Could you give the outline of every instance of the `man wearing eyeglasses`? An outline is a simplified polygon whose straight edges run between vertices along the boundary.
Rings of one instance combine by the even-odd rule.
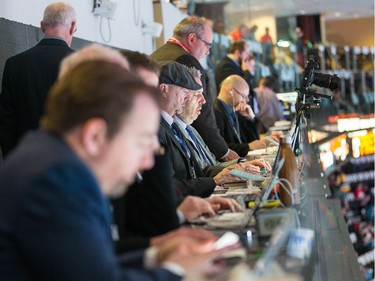
[[[44,107],[44,103],[49,89],[56,79],[58,74],[60,62],[65,57],[74,51],[70,48],[76,27],[76,14],[73,8],[68,4],[61,2],[51,3],[45,10],[43,18],[40,25],[45,37],[34,47],[10,58],[6,62],[3,75],[2,86],[0,97],[0,144],[2,151],[4,157],[13,149],[24,134],[28,131],[38,128],[39,120],[42,115]]]
[[[249,150],[264,148],[269,145],[269,141],[265,140],[255,140],[249,143],[246,142],[241,135],[238,120],[238,114],[239,114],[250,120],[254,118],[254,114],[251,108],[248,104],[249,98],[249,87],[246,81],[238,75],[231,75],[222,82],[220,91],[217,98],[214,102],[214,109],[217,125],[223,138],[225,139],[229,147],[238,153],[242,157],[246,156]]]
[[[229,149],[225,141],[221,136],[216,125],[215,116],[213,112],[212,98],[212,94],[208,86],[209,84],[208,77],[199,61],[201,59],[208,55],[213,41],[213,33],[206,19],[193,16],[184,19],[175,26],[173,37],[168,40],[165,44],[150,55],[151,59],[157,62],[170,61],[176,61],[187,66],[197,68],[202,74],[203,93],[206,101],[206,103],[202,108],[201,114],[197,120],[192,124],[201,135],[218,160],[222,160],[227,161],[239,158],[238,154]]]
[[[217,89],[220,90],[220,85],[223,80],[229,76],[235,74],[240,76],[245,79],[249,86],[249,104],[253,110],[256,116],[257,117],[250,121],[247,119],[239,116],[240,129],[243,137],[248,142],[259,139],[260,138],[259,131],[258,118],[259,108],[254,89],[255,59],[250,53],[249,47],[245,40],[241,40],[232,43],[228,50],[228,54],[216,65],[215,74],[215,80]]]

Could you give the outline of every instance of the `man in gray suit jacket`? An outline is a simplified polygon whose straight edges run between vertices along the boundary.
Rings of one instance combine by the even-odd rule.
[[[45,36],[36,46],[8,59],[6,62],[3,75],[2,86],[0,97],[0,145],[2,150],[3,156],[6,156],[17,144],[20,139],[27,131],[38,128],[40,118],[43,112],[45,100],[50,87],[55,81],[58,75],[59,65],[63,58],[74,51],[70,48],[76,27],[76,14],[74,10],[70,5],[60,2],[50,4],[45,10],[43,19],[41,22],[41,28]]]

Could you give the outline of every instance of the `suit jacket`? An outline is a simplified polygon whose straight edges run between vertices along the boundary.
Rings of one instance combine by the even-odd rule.
[[[223,104],[224,103],[217,98],[214,103],[214,110],[216,118],[217,125],[223,138],[225,139],[227,143],[230,148],[238,153],[240,157],[244,157],[248,154],[249,148],[248,143],[243,143],[239,141],[236,137],[235,131],[234,131],[233,127],[230,122],[230,117],[227,112]]]
[[[121,261],[125,268],[121,268],[114,252],[110,229],[111,219],[108,202],[103,196],[96,180],[90,170],[61,139],[48,133],[41,131],[26,136],[24,140],[3,165],[0,171],[0,249],[0,272],[1,280],[36,280],[41,281],[68,280],[72,281],[93,280],[97,281],[112,280],[181,280],[179,277],[164,269],[158,269],[150,271],[141,268],[143,256],[143,252],[132,253]]]
[[[241,68],[240,65],[236,64],[232,59],[227,56],[225,56],[217,65],[215,71],[215,81],[217,89],[218,89],[219,91],[221,82],[226,78],[231,75],[238,75],[244,78],[244,73]]]
[[[0,144],[4,156],[15,146],[26,131],[38,128],[40,118],[44,110],[44,103],[48,92],[58,75],[60,63],[64,57],[65,57],[74,51],[69,47],[65,41],[58,39],[45,38],[32,48],[10,58],[6,61],[3,75],[2,86],[2,90],[0,96]]]
[[[201,135],[204,140],[211,150],[215,155],[217,159],[221,159],[228,151],[228,147],[225,141],[221,136],[216,125],[215,117],[212,106],[213,98],[209,85],[208,76],[203,68],[197,59],[184,51],[181,47],[173,43],[168,42],[165,44],[150,55],[150,59],[151,59],[157,62],[170,61],[176,61],[187,66],[196,68],[201,71],[202,75],[201,77],[203,88],[203,93],[207,103],[202,108],[201,113],[197,120],[194,121],[193,125]]]
[[[189,195],[204,197],[210,196],[216,185],[214,180],[210,177],[206,177],[203,171],[199,167],[194,158],[192,159],[195,171],[197,177],[193,179],[190,170],[191,166],[180,144],[174,135],[174,134],[168,123],[161,117],[161,125],[159,131],[159,142],[170,150],[170,161],[172,164],[172,173],[174,180],[174,185],[176,189],[177,196],[181,199],[183,197]],[[189,148],[192,152],[192,147]]]
[[[253,89],[253,78],[249,71],[243,71],[240,66],[240,65],[235,63],[232,59],[226,56],[217,64],[215,72],[215,81],[218,89],[220,89],[219,84],[226,78],[231,75],[238,75],[245,79],[248,84],[250,89],[249,96],[249,104],[255,113],[254,104],[254,99],[256,99],[255,93]],[[250,120],[238,114],[238,119],[239,123],[241,136],[244,141],[249,142],[259,139],[258,122],[258,117],[254,118],[254,120]]]
[[[207,169],[206,175],[208,172],[210,176],[214,176],[221,171],[226,167],[227,167],[238,162],[237,159],[225,162],[218,162],[215,157],[209,149],[200,135],[198,131],[193,127],[190,128],[193,132],[199,144],[208,158],[212,164],[210,168],[203,157],[195,146],[193,140],[184,127],[179,123],[177,123],[185,137],[189,142],[190,140],[191,145],[194,149],[193,150],[193,154],[197,163],[202,170]]]
[[[150,238],[178,228],[180,225],[179,219],[176,212],[177,204],[174,187],[173,188],[172,168],[168,148],[165,148],[165,155],[155,156],[155,164],[153,169],[146,171],[142,174],[143,180],[136,182],[130,186],[126,194],[122,197],[116,200],[112,200],[115,220],[119,234],[119,241],[116,242],[116,247],[118,252],[123,252],[130,249],[148,248]]]

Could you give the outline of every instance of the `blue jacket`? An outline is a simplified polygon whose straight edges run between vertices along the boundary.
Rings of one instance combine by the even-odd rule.
[[[131,253],[122,259],[122,267],[115,255],[110,230],[111,218],[107,200],[103,197],[96,180],[88,168],[62,140],[45,132],[41,131],[29,134],[15,151],[11,154],[0,169],[0,280],[46,280],[50,281],[59,280],[63,281],[130,280],[180,280],[181,278],[163,269],[148,271],[142,268],[143,252]]]

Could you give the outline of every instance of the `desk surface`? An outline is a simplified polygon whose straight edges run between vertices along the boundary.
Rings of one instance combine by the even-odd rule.
[[[309,164],[305,166],[300,180],[302,188],[301,192],[305,196],[300,205],[297,209],[301,226],[313,229],[315,232],[315,242],[314,249],[308,264],[303,265],[294,260],[294,271],[290,264],[293,264],[293,259],[288,258],[281,252],[277,259],[278,265],[284,268],[288,267],[285,263],[289,263],[289,271],[290,275],[284,276],[280,272],[275,280],[288,280],[321,281],[362,281],[363,279],[358,266],[357,257],[355,253],[347,230],[347,226],[341,213],[339,200],[331,199],[331,194],[326,181],[325,176],[320,164],[314,154],[311,154]],[[238,227],[232,230],[236,231],[240,236],[243,244],[247,246],[248,255],[245,260],[248,265],[253,263],[261,254],[260,252],[266,248],[267,240],[258,238],[254,221],[245,227]],[[245,267],[243,262],[232,269],[237,272],[238,276],[250,275],[249,266]],[[227,230],[223,228],[214,229],[209,228],[219,235],[223,233]],[[234,273],[230,271],[223,275],[213,280],[227,280],[229,272]],[[248,231],[249,229],[252,235],[250,237]],[[230,280],[243,280],[238,278]]]

